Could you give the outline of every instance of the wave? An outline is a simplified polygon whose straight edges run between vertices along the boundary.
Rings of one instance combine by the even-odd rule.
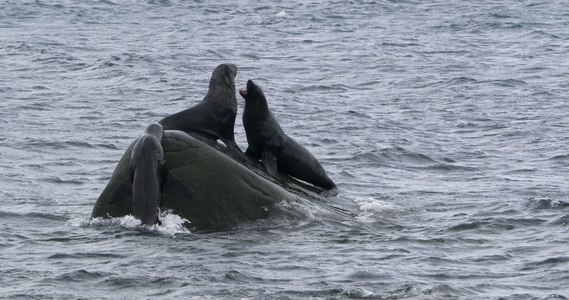
[[[569,257],[567,256],[556,256],[558,257],[553,257],[547,258],[543,260],[531,262],[526,264],[522,269],[524,271],[534,270],[539,269],[545,269],[549,270],[553,268],[557,268],[566,266],[569,261]]]
[[[81,282],[98,281],[102,278],[105,278],[112,275],[116,275],[114,273],[106,272],[97,272],[99,271],[90,272],[82,269],[55,276],[54,280],[58,281],[69,282]]]
[[[552,199],[547,197],[542,197],[540,198],[532,198],[528,200],[525,204],[525,208],[530,211],[545,210],[561,210],[565,209],[569,207],[569,203],[563,201],[557,200]]]
[[[64,179],[60,177],[56,176],[49,176],[51,177],[41,178],[38,180],[46,182],[48,183],[63,184],[81,185],[88,181],[88,179],[86,178],[82,178],[81,180],[75,179]]]
[[[66,217],[59,215],[52,214],[36,212],[20,213],[8,211],[0,211],[0,219],[6,221],[11,220],[20,221],[24,221],[28,223],[39,222],[45,224],[48,222],[55,221],[57,222],[66,220]]]
[[[387,148],[377,151],[371,151],[358,154],[352,158],[357,161],[365,160],[373,162],[388,163],[392,162],[409,164],[414,165],[422,165],[435,163],[436,161],[426,155],[409,151],[401,147],[395,147],[393,148]]]
[[[387,148],[380,150],[376,150],[359,153],[353,156],[352,160],[359,162],[370,162],[379,164],[380,166],[399,167],[446,172],[462,171],[467,172],[474,172],[479,170],[478,168],[460,165],[452,159],[443,157],[440,161],[425,154],[410,151],[401,147],[395,147],[393,148]]]
[[[119,259],[127,257],[126,255],[122,255],[110,253],[85,253],[81,252],[83,253],[56,253],[51,255],[46,258],[49,259],[56,259],[60,260],[65,259],[83,259],[90,260],[95,258],[110,259],[115,258]]]
[[[554,226],[561,226],[565,227],[569,225],[569,214],[568,214],[558,218],[557,219],[550,222],[549,225]]]

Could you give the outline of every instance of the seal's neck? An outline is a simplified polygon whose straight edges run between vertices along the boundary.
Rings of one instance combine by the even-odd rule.
[[[226,71],[218,72],[214,72],[210,80],[209,87],[210,90],[217,88],[221,86],[230,88],[235,91],[235,86],[234,79],[231,74],[229,70]]]

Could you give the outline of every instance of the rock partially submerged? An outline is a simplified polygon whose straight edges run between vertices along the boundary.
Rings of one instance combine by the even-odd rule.
[[[221,229],[236,225],[242,222],[251,221],[267,217],[276,204],[284,202],[306,203],[310,205],[317,205],[334,213],[349,215],[357,213],[357,208],[353,202],[336,197],[323,198],[318,195],[321,191],[286,176],[279,176],[275,179],[263,173],[261,165],[256,163],[241,163],[229,149],[211,139],[192,136],[180,131],[165,131],[162,142],[167,169],[183,181],[193,191],[193,197],[188,199],[164,190],[160,210],[170,210],[191,222],[187,226],[192,229]],[[125,152],[106,187],[97,200],[93,209],[92,217],[122,217],[133,213],[132,194],[121,201],[109,203],[112,192],[121,181],[129,176],[131,152],[136,140]]]

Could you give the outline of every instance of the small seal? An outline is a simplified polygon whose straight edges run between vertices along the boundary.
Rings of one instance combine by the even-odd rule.
[[[317,160],[309,151],[284,133],[276,119],[270,111],[264,94],[260,87],[255,84],[252,80],[248,80],[247,85],[247,90],[240,90],[240,94],[245,100],[245,106],[243,116],[243,124],[245,128],[248,144],[247,154],[261,160],[265,168],[270,175],[275,176],[278,170],[288,175],[325,189],[322,196],[335,196],[338,192],[335,183],[329,178],[321,164]]]
[[[130,176],[124,179],[115,189],[112,193],[109,203],[115,203],[121,201],[131,195],[133,196],[133,215],[145,225],[152,225],[158,223],[158,210],[160,206],[160,199],[162,189],[166,190],[182,197],[191,198],[193,194],[182,181],[166,169],[161,141],[163,134],[163,129],[161,125],[157,124],[151,124],[146,129],[145,134],[141,136],[135,144],[132,151],[130,165]]]
[[[202,101],[196,105],[190,108],[166,117],[158,122],[163,126],[165,130],[180,130],[189,133],[194,133],[221,140],[226,144],[229,149],[237,153],[241,158],[245,157],[235,142],[234,133],[234,125],[237,112],[237,101],[235,93],[235,77],[237,73],[237,66],[234,64],[221,64],[214,69],[210,80],[208,92]]]

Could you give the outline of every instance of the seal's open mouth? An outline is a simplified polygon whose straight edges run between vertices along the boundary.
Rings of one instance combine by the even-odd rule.
[[[254,98],[257,93],[257,88],[256,86],[250,78],[247,82],[247,85],[245,89],[241,89],[239,92],[242,97],[246,99],[248,99],[248,92],[250,91],[252,92],[254,96],[253,96]]]

